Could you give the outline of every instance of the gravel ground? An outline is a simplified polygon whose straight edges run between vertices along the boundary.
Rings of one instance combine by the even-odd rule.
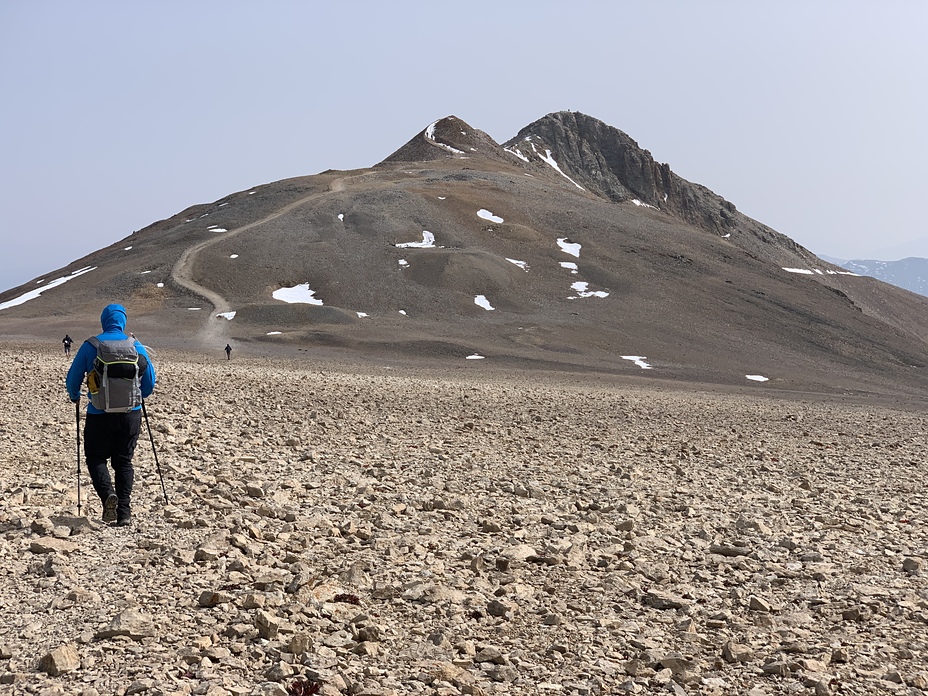
[[[165,502],[147,430],[139,442],[133,528],[104,527],[86,472],[81,474],[81,516],[77,506],[75,412],[62,387],[68,362],[58,353],[0,344],[0,691],[16,694],[291,694],[408,694],[921,694],[928,689],[928,516],[925,413],[816,397],[779,398],[571,381],[547,375],[444,376],[375,368],[350,370],[255,359],[208,360],[180,355],[156,355],[160,383],[147,408],[167,495]]]

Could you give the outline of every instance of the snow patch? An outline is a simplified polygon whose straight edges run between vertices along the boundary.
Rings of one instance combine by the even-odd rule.
[[[603,298],[608,297],[609,293],[604,291],[589,291],[587,288],[589,283],[581,281],[571,284],[571,289],[577,293],[577,297],[581,298],[594,297],[598,297]],[[576,299],[571,297],[567,299]]]
[[[485,359],[485,356],[483,356],[477,353],[472,354],[468,356],[467,355],[465,359],[470,360],[480,360]]]
[[[475,304],[489,311],[496,310],[490,303],[484,295],[477,295],[474,300]]]
[[[500,217],[495,215],[488,210],[484,209],[480,209],[477,213],[478,217],[498,224],[504,222],[504,219]]]
[[[584,188],[562,171],[558,164],[553,157],[550,149],[545,149],[545,155],[541,155],[536,148],[533,142],[531,142],[532,149],[538,157],[555,169],[558,173],[576,186],[579,190],[585,190]]]
[[[315,298],[315,291],[310,290],[308,282],[287,288],[286,287],[275,290],[272,294],[273,298],[289,303],[303,303],[320,306],[323,305],[322,300]]]
[[[422,231],[422,242],[416,242],[398,243],[394,245],[398,248],[435,248],[435,238],[432,232],[426,231]]]
[[[559,265],[563,268],[571,270],[571,274],[578,274],[578,265],[574,262],[560,262]]]
[[[510,258],[506,258],[506,262],[507,261],[517,266],[523,270],[527,272],[529,271],[529,267],[527,262],[522,261]]]
[[[559,238],[557,241],[558,246],[566,253],[575,257],[579,258],[581,246],[579,243],[570,242],[568,238]]]
[[[58,286],[83,274],[96,269],[96,267],[87,267],[73,272],[69,275],[58,278],[51,281],[43,287],[31,290],[13,299],[0,303],[0,311],[15,306],[22,304],[30,300],[38,297],[44,292],[50,289]]]
[[[222,318],[226,319],[230,321],[235,317],[237,311],[231,311],[229,312],[219,313],[215,316],[218,318]]]
[[[629,355],[627,356],[619,356],[623,359],[631,361],[642,369],[652,369],[652,366],[645,361],[647,360],[646,356],[639,356]]]
[[[746,379],[754,381],[761,382],[769,381],[768,378],[761,375],[745,375]]]

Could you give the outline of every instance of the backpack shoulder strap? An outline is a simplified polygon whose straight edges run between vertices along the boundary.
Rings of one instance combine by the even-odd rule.
[[[140,377],[144,372],[146,372],[148,368],[149,362],[145,354],[137,349],[137,355],[138,373]]]

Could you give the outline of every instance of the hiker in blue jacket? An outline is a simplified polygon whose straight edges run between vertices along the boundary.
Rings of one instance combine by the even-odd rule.
[[[132,460],[141,428],[141,404],[128,411],[116,413],[107,412],[88,403],[84,429],[84,456],[93,486],[103,504],[103,521],[123,526],[131,524],[131,497],[134,475]],[[97,349],[88,339],[81,346],[74,357],[66,378],[66,389],[72,403],[79,403],[85,376],[94,370]],[[125,331],[127,316],[125,308],[119,304],[109,304],[101,313],[102,332],[95,337],[99,341],[129,339]],[[155,369],[144,346],[136,340],[134,346],[139,355],[139,364],[147,363],[140,375],[141,396],[146,399],[153,391],[156,380]],[[111,460],[115,476],[115,487],[106,462]]]

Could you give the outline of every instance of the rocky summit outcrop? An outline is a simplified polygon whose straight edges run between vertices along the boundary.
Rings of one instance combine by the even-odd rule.
[[[656,207],[662,204],[664,209],[674,209],[681,203],[682,181],[671,172],[669,165],[657,163],[648,151],[640,147],[637,142],[622,131],[594,118],[578,112],[563,111],[549,114],[521,129],[516,136],[503,145],[507,150],[525,159],[552,158],[568,173],[586,188],[615,202],[637,201]],[[712,218],[711,229],[720,230],[727,224],[721,218]],[[705,211],[698,219],[703,219],[710,211]]]
[[[922,694],[928,691],[928,538],[924,414],[820,397],[787,399],[622,386],[600,379],[412,372],[306,363],[159,353],[161,384],[147,406],[158,462],[145,432],[136,455],[135,526],[103,527],[85,472],[78,515],[74,411],[63,395],[63,357],[21,345],[2,344],[0,359],[0,691],[11,694],[273,696],[382,696],[682,694],[725,696]],[[21,378],[47,386],[22,399]]]
[[[740,213],[733,203],[703,186],[686,180],[672,172],[669,164],[656,162],[650,153],[624,132],[597,119],[579,112],[562,111],[547,115],[524,128],[503,147],[529,161],[545,160],[556,161],[563,173],[583,187],[614,202],[630,202],[664,212],[705,230],[733,240],[736,245],[767,256],[774,248],[797,255],[808,262],[821,263],[813,254],[786,236]]]

